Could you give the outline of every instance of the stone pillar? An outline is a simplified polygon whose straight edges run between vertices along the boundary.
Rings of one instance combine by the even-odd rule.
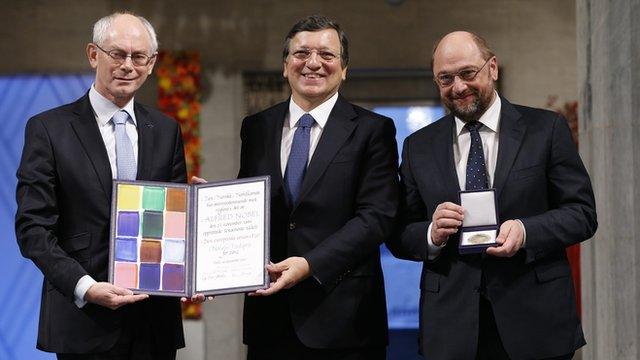
[[[241,73],[234,73],[226,74],[221,71],[204,71],[202,80],[204,90],[201,117],[201,127],[202,151],[203,159],[201,172],[204,178],[210,181],[231,179],[236,178],[239,167],[240,143],[240,132],[241,122],[244,116],[242,77]],[[205,324],[204,337],[206,353],[205,359],[210,360],[238,360],[246,358],[246,352],[245,347],[242,343],[242,321],[243,295],[225,295],[206,302],[203,307],[203,320]]]
[[[583,352],[584,359],[640,359],[640,210],[640,46],[640,0],[577,0],[577,30],[580,149],[594,185],[599,224],[598,231],[593,239],[582,245],[582,279],[583,321],[588,343]]]

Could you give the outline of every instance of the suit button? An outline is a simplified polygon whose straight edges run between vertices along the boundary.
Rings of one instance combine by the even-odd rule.
[[[291,222],[290,224],[289,222],[289,230],[293,230],[297,227],[296,226],[295,222]]]

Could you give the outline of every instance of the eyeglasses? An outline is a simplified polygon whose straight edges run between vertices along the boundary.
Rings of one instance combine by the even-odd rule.
[[[98,45],[94,44],[95,46],[109,56],[115,63],[119,65],[125,62],[127,57],[130,57],[132,62],[136,66],[144,66],[148,65],[152,58],[153,58],[158,54],[154,54],[150,56],[143,53],[138,52],[130,54],[124,51],[119,49],[115,49],[108,51],[105,50]]]
[[[440,74],[435,78],[440,87],[446,87],[451,86],[454,82],[457,75],[462,81],[469,82],[473,81],[479,73],[493,57],[488,58],[484,63],[478,70],[470,69],[464,69],[455,73],[447,74],[448,73]]]
[[[295,59],[299,60],[304,61],[308,60],[311,56],[314,51],[323,61],[327,62],[331,62],[335,60],[341,54],[335,54],[329,51],[324,50],[308,49],[301,49],[296,51],[291,54]]]

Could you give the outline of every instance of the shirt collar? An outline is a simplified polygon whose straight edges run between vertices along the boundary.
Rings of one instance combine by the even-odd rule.
[[[95,89],[94,85],[92,85],[89,91],[89,100],[99,125],[104,126],[108,123],[116,112],[120,110],[125,110],[130,116],[134,125],[137,125],[134,109],[134,101],[133,97],[123,108],[120,108],[102,95]]]
[[[308,112],[314,119],[320,128],[323,129],[327,122],[330,114],[338,98],[338,94],[337,91],[334,95],[321,104],[315,108]],[[291,98],[289,104],[289,127],[291,128],[295,127],[295,126],[298,121],[306,112],[293,101],[293,98]]]
[[[494,132],[498,133],[499,127],[499,123],[501,108],[501,100],[498,94],[494,90],[494,101],[479,119],[478,121],[486,127]],[[464,129],[465,123],[457,117],[455,117],[457,136],[461,134]]]

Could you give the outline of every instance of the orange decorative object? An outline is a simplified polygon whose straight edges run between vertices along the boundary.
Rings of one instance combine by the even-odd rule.
[[[549,96],[547,102],[547,107],[561,114],[566,118],[572,133],[573,139],[577,147],[579,145],[578,130],[578,101],[571,101],[565,102],[561,107],[555,106],[558,98],[557,96]],[[566,249],[567,256],[571,267],[574,285],[576,292],[576,298],[578,313],[581,316],[581,283],[580,260],[580,244],[575,244]]]
[[[157,73],[158,77],[158,102],[160,110],[175,119],[181,127],[185,150],[188,178],[199,175],[201,162],[201,142],[199,124],[201,106],[200,75],[201,70],[199,52],[193,51],[160,51],[158,55]]]
[[[158,105],[161,111],[173,118],[180,124],[185,150],[188,179],[200,175],[201,157],[201,142],[199,124],[199,119],[201,106],[200,75],[201,70],[199,53],[195,51],[160,51],[158,55],[157,71],[158,79]],[[184,319],[202,319],[202,305],[187,301],[182,307]]]

